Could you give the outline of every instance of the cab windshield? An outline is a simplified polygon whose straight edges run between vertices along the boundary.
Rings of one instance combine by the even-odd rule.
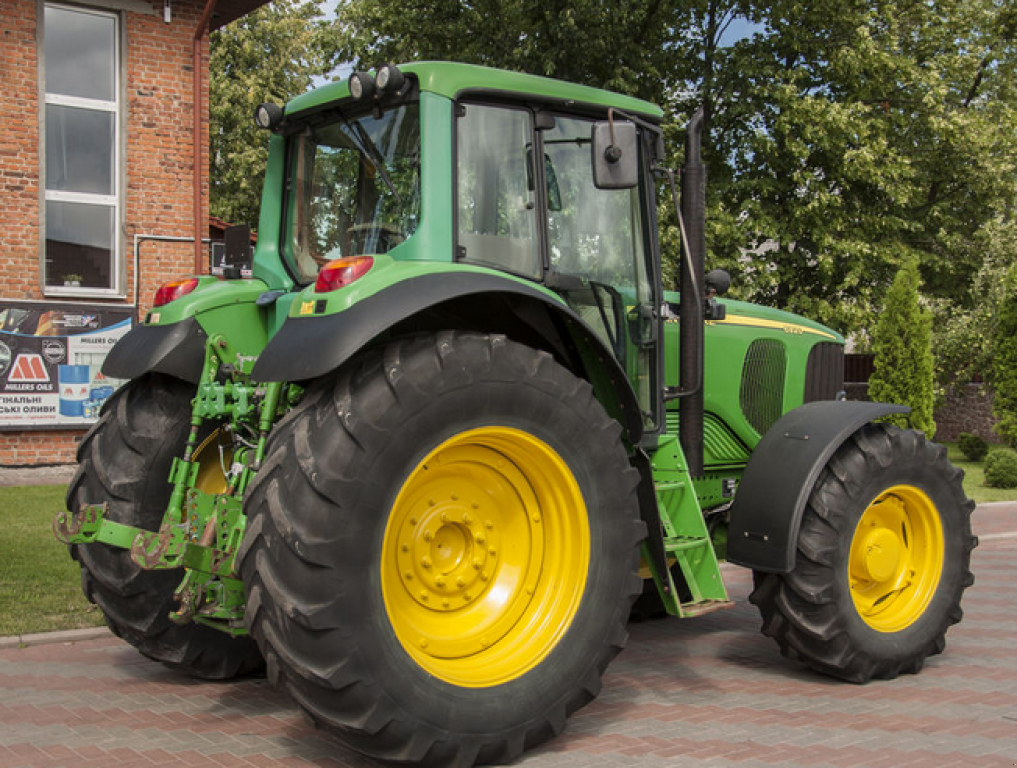
[[[300,282],[313,282],[321,266],[329,260],[357,255],[386,253],[407,239],[417,228],[420,215],[420,154],[419,105],[411,102],[378,114],[368,114],[356,118],[336,116],[330,121],[308,127],[291,139],[289,201],[285,255]]]

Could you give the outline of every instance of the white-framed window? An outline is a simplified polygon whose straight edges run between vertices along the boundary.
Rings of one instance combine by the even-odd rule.
[[[42,117],[44,186],[42,269],[44,293],[50,295],[118,296],[123,294],[121,172],[121,19],[119,14],[74,6],[46,3],[44,7],[42,74],[44,100]]]

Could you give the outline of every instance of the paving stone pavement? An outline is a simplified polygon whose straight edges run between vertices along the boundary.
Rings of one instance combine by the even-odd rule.
[[[965,622],[949,630],[947,652],[930,660],[921,674],[856,686],[820,677],[780,657],[773,642],[759,634],[757,612],[746,600],[752,577],[742,569],[725,570],[736,608],[690,621],[663,620],[631,625],[628,647],[609,668],[600,698],[573,717],[562,737],[527,754],[515,764],[527,768],[623,766],[789,766],[830,767],[977,766],[1015,768],[1017,759],[1017,502],[978,507],[973,524],[982,541],[972,560],[977,583],[965,594]],[[0,768],[112,768],[116,766],[315,766],[319,768],[368,768],[375,765],[308,725],[288,698],[260,678],[218,684],[195,682],[147,660],[115,637],[0,648]]]

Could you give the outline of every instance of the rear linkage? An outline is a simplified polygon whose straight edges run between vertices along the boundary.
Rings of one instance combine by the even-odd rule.
[[[256,358],[235,355],[238,365],[225,362],[232,351],[224,335],[214,335],[207,340],[202,376],[192,403],[191,428],[182,458],[174,458],[168,480],[174,488],[159,530],[154,532],[108,520],[108,504],[83,504],[77,513],[61,512],[52,523],[56,538],[69,545],[96,542],[131,550],[131,559],[144,570],[184,568],[184,576],[174,594],[180,608],[169,615],[172,621],[182,624],[194,620],[235,636],[248,634],[243,622],[245,599],[243,584],[236,572],[236,554],[247,525],[242,508],[243,493],[263,462],[268,435],[277,419],[299,399],[303,390],[297,385],[275,382],[256,384],[249,379]],[[201,428],[207,422],[218,423],[219,462],[226,486],[222,493],[210,493],[196,487],[202,464],[194,460]],[[226,446],[221,442],[224,432],[232,436],[232,445]],[[241,437],[245,432],[254,441]]]

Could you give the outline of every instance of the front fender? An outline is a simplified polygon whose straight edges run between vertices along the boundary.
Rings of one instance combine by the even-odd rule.
[[[907,413],[910,409],[905,406],[866,402],[818,401],[801,406],[787,413],[770,428],[756,447],[744,472],[731,508],[727,558],[731,562],[764,572],[789,572],[794,568],[797,539],[806,503],[823,468],[839,447],[855,432],[869,421],[894,413]]]
[[[398,324],[439,305],[466,297],[491,296],[507,297],[532,306],[541,306],[565,328],[566,332],[589,351],[596,362],[587,364],[587,378],[594,379],[600,373],[609,381],[618,408],[614,415],[621,423],[630,442],[636,443],[642,434],[642,419],[638,401],[624,370],[611,351],[589,326],[570,308],[541,291],[524,283],[487,272],[463,270],[422,274],[397,281],[338,312],[327,314],[289,317],[261,354],[252,372],[252,378],[259,381],[305,381],[319,377],[337,369],[371,341]],[[591,364],[597,367],[596,371],[589,370]]]

